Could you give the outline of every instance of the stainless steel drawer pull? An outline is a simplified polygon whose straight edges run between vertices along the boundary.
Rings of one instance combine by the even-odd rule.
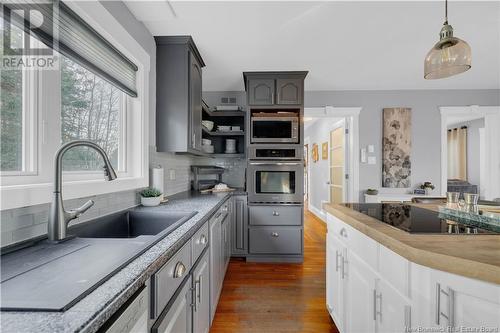
[[[176,267],[175,265],[173,277],[176,278],[181,278],[186,273],[186,269],[185,265],[181,262],[177,262]]]
[[[271,235],[273,237],[279,237],[279,234],[276,232],[272,232]]]
[[[207,238],[203,233],[200,237],[200,244],[204,244],[203,245],[207,243]]]
[[[280,216],[279,212],[275,211],[273,211],[272,215],[275,216]]]
[[[347,237],[347,230],[344,228],[343,227],[340,231],[340,235],[344,237]]]

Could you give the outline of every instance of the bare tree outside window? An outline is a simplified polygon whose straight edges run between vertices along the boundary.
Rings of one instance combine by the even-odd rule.
[[[61,58],[61,124],[62,144],[77,139],[88,139],[100,145],[107,153],[113,165],[118,169],[118,153],[123,147],[119,147],[120,143],[121,120],[123,105],[123,93],[114,86],[66,57]],[[102,161],[96,153],[85,148],[75,148],[67,153],[63,162],[65,171],[98,170],[102,169]]]

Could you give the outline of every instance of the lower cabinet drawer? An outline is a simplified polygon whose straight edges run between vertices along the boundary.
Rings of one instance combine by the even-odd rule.
[[[194,264],[208,244],[208,239],[209,235],[208,230],[208,222],[206,222],[194,235],[192,238],[192,264]]]
[[[302,228],[277,226],[268,226],[264,227],[254,227],[249,229],[249,252],[252,254],[301,254],[302,250],[303,232]]]
[[[153,289],[153,309],[152,313],[155,318],[161,313],[177,289],[181,284],[186,276],[188,276],[191,268],[191,239],[155,274],[154,274],[152,279]]]
[[[249,206],[249,219],[250,225],[302,225],[303,212],[302,211],[303,206],[297,206],[289,205],[291,206],[281,205],[255,205]]]

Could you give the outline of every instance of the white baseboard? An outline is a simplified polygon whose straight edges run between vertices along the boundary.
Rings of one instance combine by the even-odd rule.
[[[308,210],[324,222],[326,223],[326,213],[321,210],[317,208],[312,205],[309,205]]]

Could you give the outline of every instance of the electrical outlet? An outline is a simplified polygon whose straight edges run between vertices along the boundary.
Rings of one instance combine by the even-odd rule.
[[[175,169],[170,169],[169,172],[169,179],[171,180],[175,180],[176,178]]]

